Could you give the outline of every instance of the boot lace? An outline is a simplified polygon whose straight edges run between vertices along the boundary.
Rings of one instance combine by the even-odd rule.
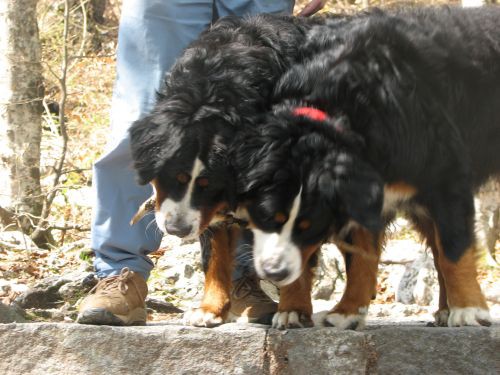
[[[96,284],[89,293],[89,294],[99,290],[103,295],[110,294],[117,289],[125,296],[129,288],[128,281],[130,280],[135,287],[137,294],[142,298],[140,294],[139,289],[135,282],[132,278],[134,273],[128,268],[124,267],[120,272],[120,274],[104,278]]]

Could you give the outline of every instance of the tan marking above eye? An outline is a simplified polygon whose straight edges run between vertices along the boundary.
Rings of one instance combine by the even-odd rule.
[[[190,180],[191,179],[189,175],[185,173],[179,173],[176,175],[176,179],[179,183],[184,184],[188,183]]]
[[[284,224],[287,220],[288,219],[287,215],[282,212],[277,212],[274,217],[274,221],[280,224]]]
[[[207,187],[209,184],[209,179],[205,177],[201,177],[196,180],[197,185],[201,187]]]
[[[310,228],[311,224],[312,223],[308,220],[304,219],[305,220],[301,220],[298,224],[298,228],[301,230],[306,230]]]

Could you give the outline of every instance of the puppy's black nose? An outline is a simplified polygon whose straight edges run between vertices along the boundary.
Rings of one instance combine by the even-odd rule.
[[[181,238],[185,237],[191,233],[192,229],[192,225],[188,224],[180,223],[167,223],[165,226],[167,233],[173,235],[177,236]]]
[[[266,278],[272,281],[278,282],[284,280],[289,274],[290,273],[286,266],[282,265],[281,264],[277,265],[274,263],[265,262],[262,266]]]

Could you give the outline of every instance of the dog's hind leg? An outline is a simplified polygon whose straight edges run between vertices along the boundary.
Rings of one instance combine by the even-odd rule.
[[[346,264],[347,281],[345,290],[341,300],[324,318],[324,325],[331,326],[341,329],[349,329],[358,330],[364,327],[369,305],[376,294],[377,275],[381,246],[382,233],[374,234],[364,228],[358,227],[351,230],[350,237],[350,241],[354,247],[358,248],[361,252],[349,253],[344,253]]]
[[[280,299],[278,309],[273,318],[272,323],[273,328],[284,329],[312,327],[313,323],[311,318],[312,312],[311,290],[312,286],[313,271],[311,267],[307,265],[299,278],[292,283],[286,286],[280,288]]]
[[[438,246],[436,243],[435,227],[433,221],[424,215],[411,215],[412,222],[415,228],[425,239],[428,247],[432,250],[434,262],[438,277],[439,289],[439,304],[438,311],[434,312],[435,323],[439,326],[447,326],[448,324],[449,310],[447,300],[446,288],[443,275],[439,263],[439,253]]]
[[[234,253],[237,237],[239,234],[239,227],[232,225],[221,224],[210,228],[204,234],[205,238],[202,242],[202,246],[210,246],[204,251],[210,251],[205,271],[205,282],[204,295],[200,307],[186,312],[184,319],[185,324],[203,327],[213,327],[224,323],[226,317],[230,307],[230,294],[232,282],[232,274]]]
[[[439,195],[436,191],[431,195],[437,198],[427,206],[434,222],[434,242],[437,249],[437,267],[442,275],[445,286],[449,316],[447,322],[447,326],[484,325],[491,325],[491,319],[486,301],[478,283],[476,266],[477,254],[474,244],[474,227],[473,223],[474,211],[472,194],[455,182],[454,186],[445,194]]]
[[[438,229],[435,232],[435,239],[438,255],[437,259],[438,267],[443,278],[446,290],[447,302],[449,309],[449,316],[447,322],[447,326],[482,325],[489,326],[492,322],[486,301],[483,295],[477,280],[476,260],[477,258],[475,247],[471,246],[466,249],[458,261],[451,260],[447,257],[446,250],[442,245]],[[446,316],[436,316],[436,320],[439,325]]]

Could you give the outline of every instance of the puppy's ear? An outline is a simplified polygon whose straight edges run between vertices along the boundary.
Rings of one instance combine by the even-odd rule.
[[[163,124],[158,124],[154,122],[153,116],[149,116],[133,123],[129,131],[130,137],[130,144],[134,167],[138,175],[138,183],[143,185],[148,183],[157,176],[168,158],[172,157],[180,148],[182,135],[177,127]]]
[[[335,165],[331,166],[320,175],[318,182],[320,193],[327,198],[332,206],[337,209],[339,206],[343,208],[348,216],[361,225],[369,230],[376,231],[380,230],[382,226],[382,220],[381,216],[383,203],[383,181],[376,171],[367,164],[356,158],[354,160],[348,158],[338,157]]]

